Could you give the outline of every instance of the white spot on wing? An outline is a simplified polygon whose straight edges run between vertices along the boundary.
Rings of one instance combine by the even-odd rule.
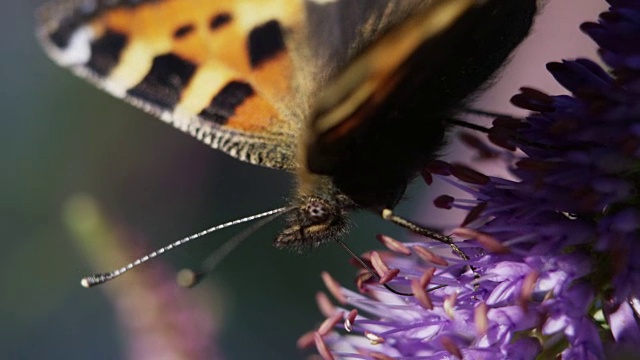
[[[102,85],[105,90],[106,91],[115,96],[119,98],[123,98],[126,94],[127,88],[121,84],[116,83],[118,82],[111,81],[107,81]]]
[[[84,65],[89,61],[91,54],[91,50],[90,45],[95,36],[93,30],[88,26],[84,26],[77,29],[70,37],[68,46],[64,49],[59,49],[59,53],[55,56],[58,62],[63,66]]]

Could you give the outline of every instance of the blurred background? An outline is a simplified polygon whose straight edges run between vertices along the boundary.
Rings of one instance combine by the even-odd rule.
[[[231,254],[202,286],[192,291],[173,288],[173,272],[183,267],[195,267],[222,242],[242,230],[242,226],[212,235],[162,257],[156,265],[144,266],[103,287],[88,290],[80,287],[79,278],[99,270],[111,270],[157,247],[216,224],[282,206],[291,191],[292,179],[286,174],[241,163],[211,149],[155,119],[98,90],[54,65],[38,47],[33,35],[34,13],[41,0],[5,0],[0,17],[0,56],[1,163],[0,340],[0,357],[10,359],[87,359],[151,358],[146,350],[171,346],[161,339],[174,339],[184,352],[154,354],[156,358],[195,358],[198,349],[229,359],[299,359],[309,355],[295,348],[297,338],[323,321],[314,303],[315,292],[325,289],[319,275],[324,269],[345,285],[352,284],[355,272],[343,250],[331,245],[302,256],[277,250],[270,245],[282,225],[278,221],[263,228]],[[536,24],[534,31],[494,86],[478,101],[481,108],[514,113],[507,100],[523,85],[534,86],[552,94],[562,92],[543,68],[548,61],[594,55],[594,45],[576,29],[581,22],[594,19],[606,6],[603,0],[549,0]],[[353,216],[357,225],[346,239],[357,253],[380,247],[373,236],[382,232],[400,238],[407,235],[367,213]],[[426,223],[437,223],[438,213],[427,213],[426,185],[417,180],[399,213]],[[453,147],[448,153],[453,158],[459,152]]]

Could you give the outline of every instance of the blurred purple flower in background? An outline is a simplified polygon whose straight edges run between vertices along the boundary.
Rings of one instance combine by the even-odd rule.
[[[125,335],[123,336],[126,358],[139,360],[152,359],[218,359],[222,358],[215,346],[216,335],[218,331],[216,321],[220,314],[213,314],[211,309],[218,308],[207,295],[213,293],[203,285],[197,289],[186,289],[179,287],[176,281],[175,272],[159,259],[149,263],[144,270],[132,272],[123,278],[101,287],[113,305],[119,325]],[[78,195],[70,199],[65,208],[65,220],[77,243],[95,269],[102,269],[110,267],[115,263],[124,263],[148,251],[139,237],[132,236],[128,230],[113,224],[103,216],[95,200],[87,196]]]
[[[453,235],[466,240],[460,245],[471,258],[468,262],[446,253],[446,245],[421,242],[400,243],[385,236],[379,239],[394,252],[366,254],[365,258],[384,279],[400,274],[387,283],[397,289],[412,289],[413,298],[394,295],[376,284],[366,272],[358,276],[359,293],[342,287],[324,273],[328,289],[342,306],[350,305],[358,310],[334,307],[323,293],[317,296],[318,303],[327,320],[317,330],[302,337],[299,346],[316,345],[323,358],[392,359],[528,359],[543,358],[582,359],[622,358],[640,350],[640,261],[640,197],[640,3],[636,0],[609,0],[610,10],[602,14],[598,23],[585,23],[580,28],[598,44],[602,60],[611,70],[607,72],[591,60],[583,59],[548,64],[547,69],[572,95],[552,96],[527,87],[511,99],[513,104],[533,112],[526,120],[496,119],[488,137],[498,148],[487,146],[466,135],[467,143],[474,143],[481,157],[498,159],[518,180],[487,176],[459,164],[434,163],[428,173],[465,191],[467,198],[444,195],[436,200],[437,207],[467,209],[469,214]],[[430,292],[436,285],[447,285]]]

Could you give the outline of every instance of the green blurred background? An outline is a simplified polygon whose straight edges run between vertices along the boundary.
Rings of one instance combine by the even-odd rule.
[[[152,249],[218,223],[274,208],[286,203],[292,180],[287,174],[245,164],[212,150],[155,119],[95,89],[49,61],[39,49],[33,35],[33,12],[41,0],[4,0],[1,15],[0,97],[2,150],[0,154],[1,180],[0,323],[0,357],[11,359],[116,359],[124,357],[124,343],[110,303],[101,289],[81,289],[79,278],[93,271],[90,263],[79,251],[63,221],[63,204],[72,196],[81,192],[95,197],[108,220],[146,238]],[[323,321],[314,302],[315,293],[324,288],[318,274],[325,269],[344,284],[351,284],[355,270],[347,263],[348,256],[336,246],[327,246],[307,255],[296,255],[274,249],[270,244],[281,226],[278,221],[262,229],[226,259],[207,281],[219,303],[215,312],[221,313],[221,332],[215,342],[227,359],[288,359],[305,357],[294,345],[298,337]],[[551,0],[536,27],[537,31],[502,76],[503,80],[481,100],[481,107],[509,111],[508,98],[521,84],[534,85],[555,94],[560,90],[543,70],[545,61],[593,53],[593,45],[575,30],[581,21],[592,19],[606,6],[599,0]],[[213,235],[161,258],[176,268],[195,266],[222,242],[243,228],[239,227]],[[357,224],[347,239],[357,253],[379,246],[373,236],[380,231],[401,238],[404,234],[367,213],[353,217]],[[407,215],[427,202],[419,194],[426,187],[418,183],[400,212]],[[413,215],[425,223],[432,219]],[[113,260],[111,267],[125,265]]]

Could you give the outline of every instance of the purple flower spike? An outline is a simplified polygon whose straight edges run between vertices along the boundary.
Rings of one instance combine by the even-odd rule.
[[[323,274],[326,285],[342,307],[333,307],[324,295],[319,302],[328,321],[306,343],[315,343],[324,358],[380,359],[582,359],[633,358],[640,350],[640,154],[640,0],[609,0],[611,7],[596,23],[586,23],[580,28],[598,44],[603,61],[611,68],[606,70],[587,58],[551,63],[546,68],[572,95],[552,96],[535,89],[524,88],[511,100],[514,105],[532,111],[527,120],[496,119],[487,139],[500,149],[485,144],[473,135],[462,138],[481,158],[498,160],[517,180],[485,175],[462,164],[435,162],[422,174],[428,182],[439,179],[467,193],[456,197],[445,194],[434,200],[437,208],[468,210],[468,215],[452,234],[469,260],[459,259],[447,245],[426,241],[401,244],[384,236],[380,239],[394,253],[372,252],[365,258],[390,287],[414,296],[400,296],[385,290],[373,276],[361,270],[358,277],[359,292],[350,291]]]

